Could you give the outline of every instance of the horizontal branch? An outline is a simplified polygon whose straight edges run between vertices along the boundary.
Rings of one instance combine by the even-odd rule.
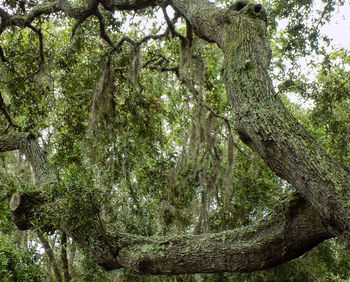
[[[92,15],[99,3],[101,3],[104,7],[106,9],[110,11],[121,10],[137,10],[149,7],[155,5],[157,1],[139,0],[130,1],[120,0],[107,0],[99,1],[95,0],[89,1],[89,4],[85,6],[75,7],[72,6],[69,1],[65,0],[58,0],[48,4],[38,4],[33,7],[31,11],[24,15],[12,15],[7,12],[5,8],[0,8],[0,17],[2,20],[0,34],[6,26],[14,25],[20,27],[25,27],[32,23],[34,20],[42,15],[48,15],[59,12],[64,12],[68,16],[77,19],[87,19],[88,15]]]
[[[154,0],[100,0],[99,2],[103,5],[105,9],[110,11],[119,10],[138,10],[153,6],[160,1]]]
[[[97,8],[100,3],[106,10],[113,12],[117,10],[140,10],[148,7],[161,6],[163,1],[155,0],[135,0],[131,1],[127,0],[98,0],[89,1],[89,5],[74,7],[66,0],[58,0],[48,4],[41,4],[35,5],[26,15],[11,15],[4,8],[0,8],[0,18],[2,19],[0,29],[0,34],[6,27],[11,26],[26,27],[30,25],[34,20],[42,15],[47,15],[62,12],[67,16],[76,19],[77,21],[73,29],[73,33],[79,25],[91,15],[96,15]],[[180,11],[183,16],[190,21],[199,36],[209,41],[213,41],[220,42],[220,38],[223,38],[222,29],[218,26],[222,24],[221,18],[224,10],[217,7],[208,1],[202,0],[188,1],[174,0],[169,2],[176,10]]]
[[[20,27],[25,27],[27,26],[40,16],[45,14],[48,15],[57,12],[61,10],[59,6],[54,3],[51,4],[39,5],[38,5],[33,8],[27,15],[23,16],[14,15],[10,15],[5,9],[1,8],[0,9],[0,18],[2,19],[1,32],[7,26],[14,25]]]
[[[225,14],[225,10],[216,6],[212,3],[207,0],[193,0],[189,1],[185,0],[170,0],[171,5],[183,15],[191,25],[196,34],[196,35],[209,42],[216,42],[221,48],[224,44],[223,39],[224,41],[225,36],[225,30],[223,26],[223,15]]]
[[[33,222],[45,222],[44,218],[50,218],[49,222],[54,223],[51,228],[62,229],[77,242],[91,252],[97,262],[107,269],[127,268],[141,274],[172,274],[195,273],[244,272],[249,272],[273,267],[291,259],[296,258],[324,240],[330,238],[330,234],[325,230],[319,218],[312,208],[299,194],[290,196],[259,222],[257,224],[229,231],[213,234],[149,237],[121,233],[118,224],[102,223],[98,216],[89,218],[89,222],[84,225],[77,222],[72,222],[72,217],[65,216],[65,200],[57,200],[52,203],[34,200],[42,197],[36,194],[24,194],[14,193],[10,205],[16,222],[20,222],[21,226],[31,228]],[[32,205],[27,202],[31,199],[35,201]],[[28,223],[23,223],[23,219],[27,219]],[[75,214],[75,219],[81,218]],[[45,229],[50,229],[46,224]],[[65,221],[70,218],[69,222]]]
[[[0,18],[2,19],[2,23],[0,33],[3,31],[5,27],[13,25],[20,27],[26,27],[30,25],[34,20],[42,15],[48,15],[53,14],[59,12],[64,12],[68,16],[73,18],[78,19],[85,17],[87,13],[92,14],[92,12],[98,4],[98,1],[94,0],[89,3],[86,7],[73,7],[68,1],[64,0],[59,0],[53,3],[45,4],[41,4],[35,5],[31,11],[24,15],[12,15],[8,13],[4,8],[0,8]]]
[[[243,272],[250,272],[270,268],[297,257],[304,253],[330,236],[309,204],[299,196],[289,198],[258,224],[216,234],[186,235],[167,238],[153,238],[152,242],[144,242],[127,246],[121,249],[118,256],[118,260],[120,264],[141,274],[169,274],[202,273]]]

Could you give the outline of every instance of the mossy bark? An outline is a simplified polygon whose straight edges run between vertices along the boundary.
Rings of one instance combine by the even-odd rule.
[[[312,205],[317,211],[327,229],[333,234],[343,239],[350,245],[350,189],[349,172],[331,158],[305,129],[287,110],[274,90],[271,80],[268,73],[271,54],[266,34],[266,17],[263,9],[256,12],[255,5],[249,4],[239,12],[234,11],[228,16],[231,23],[227,24],[225,45],[223,49],[225,56],[225,75],[227,95],[236,115],[235,127],[243,141],[261,156],[269,167],[279,176],[291,183]]]
[[[173,274],[239,272],[248,272],[270,268],[297,257],[331,236],[324,228],[319,218],[311,206],[298,194],[288,197],[269,214],[257,224],[229,231],[213,234],[144,237],[120,232],[118,225],[106,222],[101,222],[98,217],[92,217],[83,225],[79,220],[79,216],[75,216],[76,222],[64,212],[66,203],[64,199],[51,202],[47,199],[39,202],[33,199],[45,199],[39,194],[19,194],[15,193],[11,210],[18,218],[25,219],[21,221],[22,229],[33,228],[48,230],[61,229],[92,254],[97,263],[107,269],[128,268],[140,274]],[[35,201],[31,204],[30,199]]]
[[[102,222],[99,218],[90,217],[88,222],[83,225],[73,221],[80,216],[64,217],[67,204],[64,198],[49,202],[53,199],[37,193],[16,193],[11,202],[11,210],[16,218],[15,223],[22,229],[37,227],[48,230],[61,229],[82,246],[91,252],[97,262],[107,269],[128,268],[143,274],[169,274],[234,271],[245,272],[272,267],[300,255],[330,236],[335,235],[343,239],[350,245],[350,201],[349,172],[331,159],[312,137],[286,109],[274,90],[268,71],[270,59],[270,52],[266,34],[266,15],[261,6],[249,4],[239,11],[219,9],[205,0],[172,0],[171,4],[182,13],[191,24],[197,35],[211,42],[216,42],[223,50],[225,57],[225,78],[228,98],[236,115],[235,127],[242,140],[262,157],[268,166],[278,175],[294,185],[307,201],[303,200],[299,195],[290,197],[256,225],[216,234],[188,235],[173,237],[146,237],[121,233],[115,224]],[[0,137],[0,151],[21,150],[25,153],[32,165],[39,186],[50,188],[50,183],[56,181],[44,155],[33,136],[21,134]],[[36,7],[35,12],[17,20],[3,11],[4,26],[14,25],[22,27],[34,20],[36,16],[60,11],[75,18],[86,16],[85,12],[94,11],[90,6],[85,9],[72,9],[67,1],[59,1],[48,8]],[[156,1],[99,1],[108,10],[142,8],[156,3]]]

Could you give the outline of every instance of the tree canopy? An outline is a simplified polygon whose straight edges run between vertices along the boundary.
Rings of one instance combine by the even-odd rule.
[[[319,31],[330,20],[335,10],[345,3],[341,0],[323,1],[322,10],[316,10],[314,1],[264,1],[260,4],[247,1],[207,0],[132,1],[114,0],[28,0],[0,2],[0,148],[2,164],[0,168],[0,278],[9,281],[102,281],[106,280],[174,281],[168,276],[151,277],[146,275],[174,275],[183,281],[315,281],[343,280],[350,276],[350,147],[350,94],[349,50],[332,46],[332,41]],[[298,95],[314,104],[309,109],[290,103],[287,95]],[[285,29],[277,28],[280,20],[287,22]]]

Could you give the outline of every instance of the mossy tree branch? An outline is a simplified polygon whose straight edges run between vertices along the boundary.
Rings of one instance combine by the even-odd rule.
[[[228,98],[236,115],[235,128],[244,142],[261,156],[269,167],[279,176],[290,182],[307,201],[302,200],[299,196],[289,198],[267,216],[255,225],[221,233],[194,236],[188,235],[173,237],[145,237],[123,233],[116,227],[116,223],[101,223],[97,216],[83,226],[62,217],[67,204],[64,199],[56,199],[51,203],[42,193],[25,194],[17,193],[13,195],[10,205],[17,226],[22,229],[39,227],[45,230],[63,230],[76,241],[91,252],[98,263],[108,269],[125,267],[143,274],[175,274],[186,273],[236,271],[245,272],[272,267],[298,256],[329,237],[338,236],[350,244],[350,174],[344,167],[338,164],[323,150],[306,130],[286,109],[274,90],[268,72],[271,54],[266,33],[266,12],[259,6],[249,4],[239,10],[222,10],[205,0],[173,0],[168,2],[184,16],[198,36],[221,47],[225,56],[225,80]],[[40,187],[55,180],[51,169],[42,150],[33,136],[26,134],[0,136],[0,151],[22,150],[26,155],[34,170]],[[61,12],[78,20],[84,18],[90,6],[74,8],[66,1],[61,0],[45,5],[39,5],[23,16],[11,15],[0,7],[1,26],[0,33],[8,26],[28,27],[40,15]],[[135,10],[155,5],[157,1],[130,1],[99,1],[108,11],[121,10]]]
[[[324,228],[313,208],[299,195],[293,195],[287,198],[269,214],[256,224],[234,230],[213,234],[149,237],[138,236],[121,232],[117,223],[103,222],[103,231],[99,217],[91,218],[84,224],[72,221],[70,216],[64,216],[66,203],[64,199],[59,199],[51,203],[39,194],[28,193],[24,194],[15,193],[12,198],[10,206],[15,218],[15,222],[22,229],[32,228],[47,229],[62,229],[77,242],[91,252],[96,261],[102,266],[107,269],[127,268],[141,274],[173,274],[196,273],[246,272],[270,268],[297,257],[331,236]],[[51,225],[45,218],[50,219]],[[45,221],[45,225],[39,225]]]

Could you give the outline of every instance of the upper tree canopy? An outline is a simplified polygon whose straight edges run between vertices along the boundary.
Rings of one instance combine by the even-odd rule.
[[[141,274],[171,274],[249,272],[270,268],[300,256],[326,239],[336,236],[350,246],[350,228],[349,137],[347,123],[349,119],[349,74],[343,65],[332,66],[333,60],[349,63],[349,55],[343,51],[325,53],[318,28],[329,19],[336,1],[330,1],[315,18],[305,18],[313,8],[312,1],[280,1],[274,6],[267,1],[264,5],[242,1],[231,4],[219,0],[216,5],[205,0],[177,1],[112,1],[10,1],[2,1],[0,8],[1,57],[0,98],[1,120],[0,152],[19,150],[31,167],[34,180],[27,174],[16,178],[13,155],[4,155],[4,174],[13,180],[3,181],[5,200],[11,192],[10,208],[14,222],[20,230],[35,229],[41,234],[61,231],[92,254],[94,260],[106,269],[126,268]],[[314,100],[316,107],[310,116],[313,124],[308,124],[306,115],[296,110],[301,122],[293,116],[282,101],[287,92],[297,92]],[[296,72],[298,58],[314,53],[324,58],[315,84]],[[277,34],[276,21],[279,17],[291,19],[284,34]],[[277,92],[273,86],[272,79],[279,83]]]

